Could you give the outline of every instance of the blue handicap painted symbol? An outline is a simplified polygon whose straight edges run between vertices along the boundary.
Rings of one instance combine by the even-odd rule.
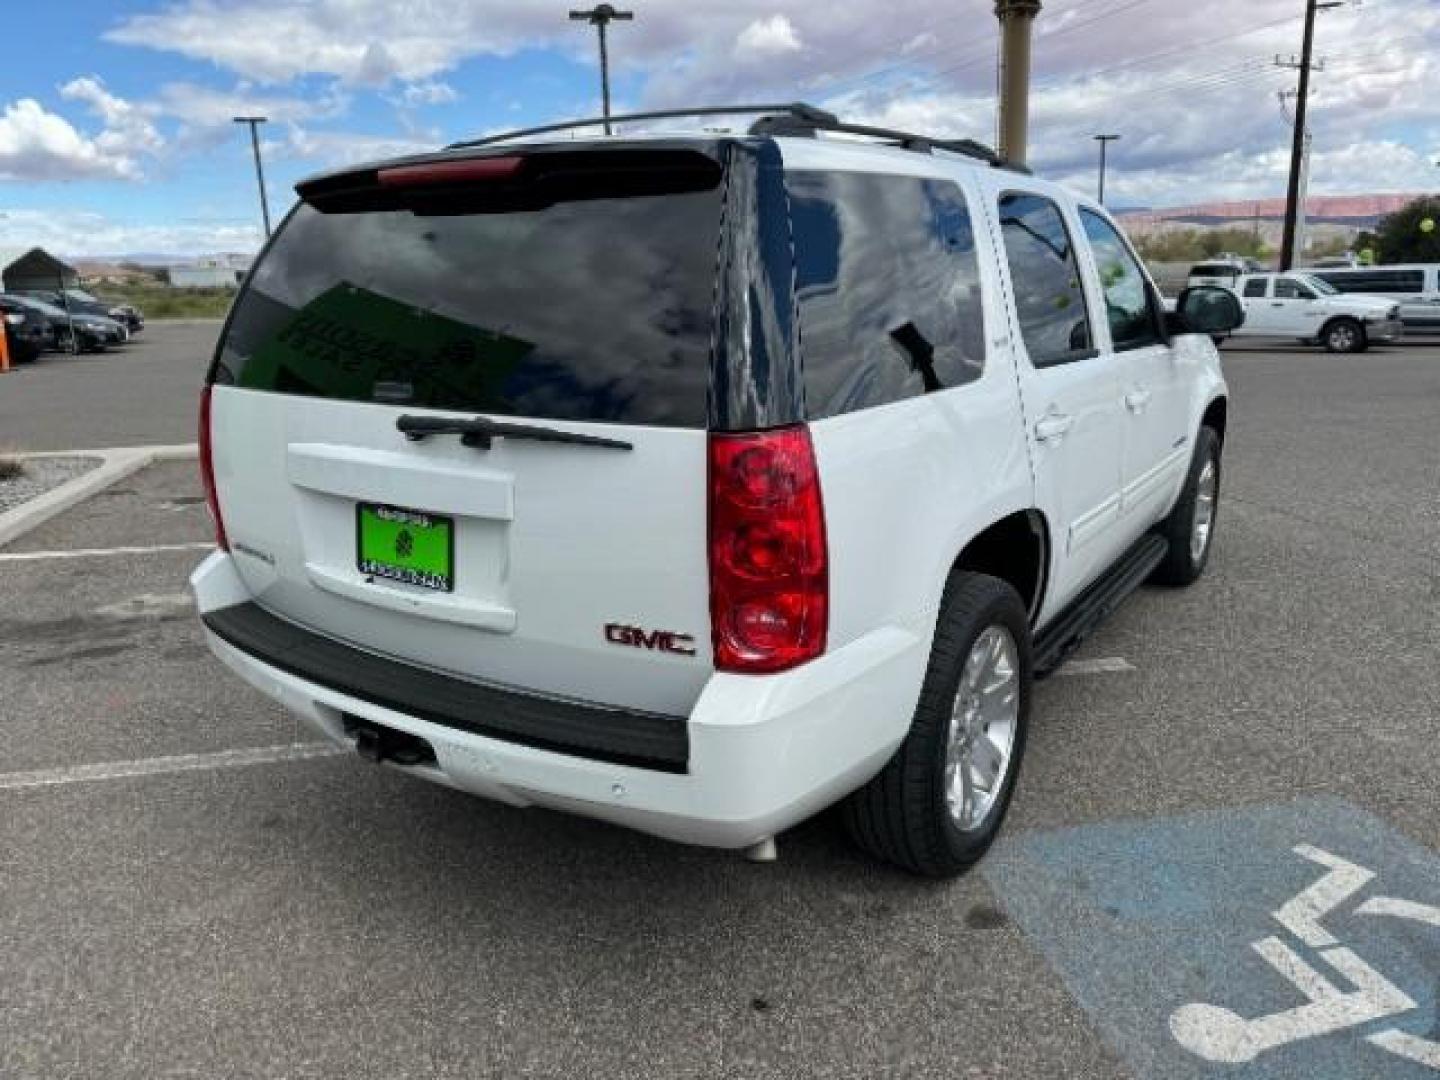
[[[1110,823],[1009,837],[982,868],[1001,903],[1059,974],[1102,1035],[1139,1078],[1257,1080],[1436,1080],[1440,1075],[1440,859],[1375,817],[1339,799],[1323,798],[1141,822]]]
[[[1328,868],[1325,875],[1273,913],[1276,921],[1296,938],[1317,951],[1321,959],[1356,988],[1345,992],[1304,960],[1288,943],[1273,934],[1252,944],[1252,948],[1303,995],[1307,1003],[1248,1021],[1228,1008],[1202,1003],[1184,1005],[1170,1017],[1170,1028],[1177,1041],[1189,1051],[1212,1062],[1247,1063],[1260,1053],[1306,1039],[1362,1026],[1414,1010],[1418,1004],[1322,927],[1319,920],[1336,910],[1374,879],[1374,872],[1309,845],[1298,845],[1293,853]],[[1440,1043],[1391,1028],[1367,1036],[1373,1045],[1440,1072]],[[1380,895],[1365,901],[1355,910],[1358,915],[1395,917],[1440,928],[1440,908]]]

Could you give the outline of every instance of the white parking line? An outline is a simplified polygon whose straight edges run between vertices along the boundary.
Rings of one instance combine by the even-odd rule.
[[[0,791],[25,789],[189,772],[206,771],[252,765],[279,763],[343,755],[350,751],[329,743],[300,743],[286,745],[93,764],[0,774]]]
[[[156,553],[209,550],[215,546],[210,541],[189,543],[135,547],[97,548],[30,552],[0,553],[0,562],[21,562],[54,559],[92,558],[150,554]]]
[[[1134,665],[1121,657],[1068,661],[1055,671],[1056,676],[1082,676],[1131,672],[1137,670]]]

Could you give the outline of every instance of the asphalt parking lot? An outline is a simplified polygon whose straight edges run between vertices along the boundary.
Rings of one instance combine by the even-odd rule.
[[[864,862],[824,817],[780,838],[781,861],[766,867],[539,810],[516,812],[312,749],[313,737],[210,659],[182,588],[209,535],[192,464],[154,465],[0,550],[0,1044],[0,1077],[762,1077],[1391,1078],[1440,1077],[1440,670],[1440,342],[1337,358],[1298,348],[1224,352],[1233,401],[1219,535],[1208,577],[1186,593],[1143,589],[1085,646],[1068,672],[1040,685],[1024,776],[1003,840],[977,872],[946,886],[917,881]],[[39,365],[0,383],[0,433],[33,450],[189,441],[197,387],[216,327],[154,325],[125,353]],[[74,555],[123,547],[167,550]],[[112,363],[126,379],[96,379]]]
[[[189,443],[196,438],[196,399],[222,323],[218,320],[180,320],[151,323],[124,346],[81,356],[47,353],[33,364],[20,365],[5,377],[0,396],[0,450],[57,451],[86,448]]]

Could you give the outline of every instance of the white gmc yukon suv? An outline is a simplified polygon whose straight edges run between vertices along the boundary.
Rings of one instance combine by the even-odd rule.
[[[1168,317],[1142,265],[1103,208],[1001,164],[983,148],[849,126],[799,105],[763,116],[745,132],[576,140],[534,132],[312,178],[253,271],[227,323],[201,402],[202,468],[220,545],[191,579],[210,647],[238,675],[340,743],[407,773],[503,802],[573,811],[685,842],[771,854],[775,834],[838,802],[855,840],[875,855],[923,875],[953,875],[981,856],[1004,818],[1025,746],[1032,684],[1142,580],[1185,586],[1203,572],[1213,538],[1228,396],[1210,334],[1229,332],[1241,316],[1229,291],[1192,289]]]

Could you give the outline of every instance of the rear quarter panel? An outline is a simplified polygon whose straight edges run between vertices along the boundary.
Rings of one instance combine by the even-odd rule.
[[[830,553],[831,593],[830,646],[833,650],[881,626],[895,625],[931,631],[944,583],[957,556],[974,536],[999,519],[1032,506],[1031,470],[1013,377],[1007,364],[991,363],[980,381],[957,389],[829,419],[811,425],[821,476]]]
[[[831,583],[830,649],[835,650],[879,627],[893,624],[931,635],[943,588],[953,563],[969,541],[995,521],[1034,506],[1033,478],[1017,381],[1008,349],[994,347],[1006,339],[1009,325],[991,243],[977,244],[987,356],[983,374],[974,382],[911,399],[813,422],[811,426],[821,477],[829,544]],[[916,173],[956,182],[965,195],[978,233],[987,228],[972,167],[926,156],[915,164]],[[881,160],[858,153],[838,167],[884,169]],[[787,150],[787,166],[796,164]]]

